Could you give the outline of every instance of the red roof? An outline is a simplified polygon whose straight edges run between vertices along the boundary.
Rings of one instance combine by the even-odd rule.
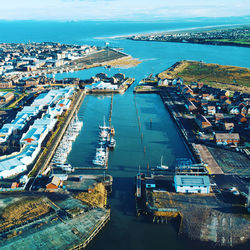
[[[23,139],[29,143],[35,140],[31,138],[26,138],[28,139]]]

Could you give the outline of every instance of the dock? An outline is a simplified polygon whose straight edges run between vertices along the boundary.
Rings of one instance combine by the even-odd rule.
[[[83,242],[78,245],[71,248],[69,249],[73,250],[80,249],[88,247],[87,246],[94,238],[102,229],[108,222],[110,219],[110,208],[108,211],[101,219],[98,223],[87,236],[84,240]]]

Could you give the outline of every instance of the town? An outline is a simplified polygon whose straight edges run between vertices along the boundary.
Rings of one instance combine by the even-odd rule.
[[[156,34],[142,35],[138,35],[127,38],[138,41],[149,41],[170,42],[193,43],[209,44],[214,45],[222,45],[241,46],[248,47],[250,46],[250,42],[249,38],[250,34],[250,29],[248,25],[243,27],[231,28],[216,28],[212,30],[206,30],[194,31],[190,32],[186,31],[179,32]]]
[[[108,168],[109,151],[113,151],[116,144],[115,129],[112,125],[113,98],[115,94],[123,94],[130,88],[134,87],[132,94],[134,98],[141,93],[157,93],[160,97],[189,153],[190,158],[176,158],[175,165],[165,166],[162,158],[159,166],[148,166],[146,171],[139,168],[139,172],[135,178],[136,215],[150,217],[154,223],[164,223],[170,220],[178,221],[178,234],[187,236],[193,239],[212,242],[222,246],[232,246],[246,242],[249,237],[244,229],[249,221],[243,217],[249,213],[249,161],[250,122],[249,118],[250,98],[248,91],[248,84],[244,77],[231,83],[223,76],[226,83],[237,90],[230,90],[225,83],[221,85],[206,84],[205,80],[191,78],[191,71],[185,69],[189,67],[198,68],[199,77],[203,69],[221,67],[198,62],[184,61],[176,63],[165,71],[142,79],[139,84],[131,86],[135,80],[119,72],[110,77],[105,73],[98,73],[89,79],[82,79],[73,77],[60,80],[48,76],[49,70],[59,70],[55,64],[52,68],[44,65],[26,70],[38,60],[17,66],[18,57],[14,60],[10,54],[9,60],[4,59],[0,96],[1,102],[0,155],[0,191],[3,202],[0,208],[3,212],[0,231],[1,247],[22,246],[24,237],[27,246],[32,244],[39,248],[43,243],[45,248],[52,248],[56,245],[52,240],[46,241],[47,237],[53,238],[55,234],[60,235],[56,244],[62,246],[86,247],[94,237],[110,219],[110,209],[107,196],[112,192],[113,177],[105,173]],[[87,96],[103,96],[109,100],[108,111],[108,122],[98,126],[99,138],[95,152],[88,166],[81,167],[70,165],[67,159],[74,143],[84,126],[78,115],[78,111]],[[248,75],[248,69],[238,68],[232,71]],[[62,45],[52,43],[52,47],[57,51]],[[140,134],[140,112],[136,109]],[[94,171],[102,170],[104,174],[92,172],[84,172],[89,170]],[[238,85],[245,85],[242,91],[237,91]],[[47,42],[34,47],[48,47]],[[96,48],[89,48],[88,53],[95,53]],[[6,67],[8,61],[12,62],[12,67]],[[30,53],[20,60],[25,61],[26,56],[35,56]],[[216,79],[216,70],[211,71]],[[232,79],[229,70],[227,79]],[[23,49],[27,46],[15,45]],[[150,119],[150,127],[155,126]],[[34,58],[40,58],[38,53]]]

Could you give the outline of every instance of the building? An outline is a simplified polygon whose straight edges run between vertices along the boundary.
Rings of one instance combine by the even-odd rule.
[[[222,113],[215,113],[214,116],[216,122],[218,122],[224,119],[224,114]]]
[[[12,82],[11,80],[0,80],[0,88],[12,88],[13,87]]]
[[[0,92],[0,103],[7,103],[13,99],[14,97],[14,93],[12,92]]]
[[[25,81],[25,86],[28,87],[33,86],[37,86],[39,83],[39,79],[37,78],[30,78]]]
[[[229,122],[225,122],[224,125],[224,129],[227,131],[233,130],[234,128],[234,123]]]
[[[237,146],[237,145],[240,141],[240,137],[238,133],[215,133],[215,138],[216,144],[221,145],[219,144],[228,145],[233,144]]]
[[[212,126],[210,122],[209,122],[205,116],[198,114],[196,117],[196,122],[199,127],[199,128],[203,130],[204,129],[211,128]]]
[[[60,178],[56,176],[52,176],[50,179],[49,183],[46,185],[46,189],[56,189],[60,186],[61,182]]]
[[[196,105],[192,102],[193,101],[187,100],[185,104],[185,108],[189,111],[191,112],[195,110],[197,110],[197,109]]]
[[[147,188],[156,188],[156,184],[154,180],[152,179],[147,179],[145,182],[146,189]]]
[[[204,176],[186,175],[175,175],[174,180],[174,184],[176,192],[181,193],[199,193],[206,194],[210,193],[210,183],[209,178],[208,176]]]
[[[215,115],[216,111],[216,107],[214,106],[208,106],[207,109],[208,114],[211,115]]]

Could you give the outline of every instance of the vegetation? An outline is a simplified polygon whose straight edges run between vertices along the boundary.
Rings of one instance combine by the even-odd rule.
[[[36,218],[49,212],[51,208],[45,200],[46,199],[40,198],[36,198],[34,199],[23,199],[7,206],[4,210],[1,215],[0,224],[0,231],[6,230],[6,229],[20,224],[27,221],[27,220],[31,220]]]
[[[177,63],[169,69],[159,74],[158,77],[162,79],[167,78],[174,79],[172,78],[177,78],[181,77],[186,83],[197,82],[202,82],[210,86],[235,91],[239,91],[243,92],[250,93],[250,70],[247,68],[238,67],[234,66],[225,66],[217,64],[207,64],[202,62],[190,61],[182,61]]]
[[[126,68],[135,67],[142,62],[137,59],[133,58],[130,56],[126,56],[118,59],[116,59],[111,61],[105,62],[102,64],[104,65],[117,68]]]
[[[93,207],[98,207],[103,208],[106,206],[107,202],[107,193],[105,187],[103,183],[100,183],[96,184],[92,192],[82,192],[76,195],[75,198],[80,200],[85,203]]]

